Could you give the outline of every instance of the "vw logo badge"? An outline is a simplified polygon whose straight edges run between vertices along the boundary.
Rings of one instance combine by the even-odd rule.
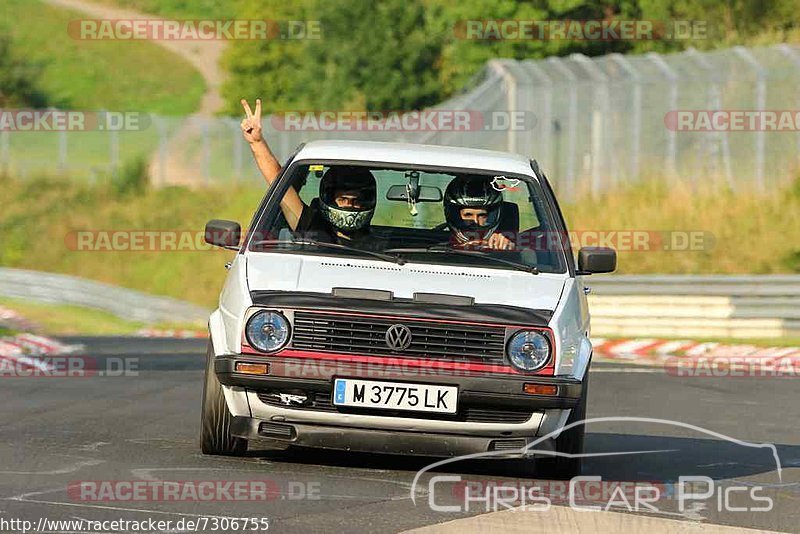
[[[404,325],[400,324],[395,324],[388,328],[385,335],[386,344],[391,350],[400,351],[407,349],[411,345],[412,339],[412,335],[410,329]]]

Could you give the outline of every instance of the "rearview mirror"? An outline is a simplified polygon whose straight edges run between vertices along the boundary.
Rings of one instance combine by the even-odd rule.
[[[596,273],[606,273],[613,272],[616,267],[616,250],[606,247],[584,247],[579,250],[578,259],[578,270],[576,274],[585,275]]]
[[[442,192],[438,187],[432,186],[418,186],[418,197],[414,200],[417,202],[441,202],[443,198]],[[393,185],[387,190],[386,199],[392,201],[408,201],[408,193],[406,185]]]
[[[206,243],[224,248],[238,250],[239,243],[241,238],[241,228],[238,222],[214,219],[207,222],[205,228],[205,239]]]

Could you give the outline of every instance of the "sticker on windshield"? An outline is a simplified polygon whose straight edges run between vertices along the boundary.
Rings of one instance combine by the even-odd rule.
[[[508,178],[504,176],[495,176],[491,182],[491,186],[496,190],[501,192],[506,190],[511,191],[516,191],[520,180],[515,178]]]

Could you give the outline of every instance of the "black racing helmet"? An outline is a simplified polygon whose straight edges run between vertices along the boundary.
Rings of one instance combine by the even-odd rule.
[[[492,186],[488,177],[473,175],[461,175],[453,179],[446,188],[443,201],[446,221],[451,230],[462,241],[467,241],[475,239],[486,239],[495,232],[500,222],[501,209],[503,202],[502,193]],[[462,220],[460,212],[464,208],[486,209],[487,213],[487,221],[485,225],[480,225],[475,222]]]
[[[354,166],[335,166],[328,169],[320,181],[319,197],[321,214],[338,230],[346,233],[353,232],[368,226],[375,212],[377,193],[376,181],[372,173],[366,168]],[[337,195],[345,191],[357,194],[361,205],[359,208],[344,208],[337,205],[335,199]]]

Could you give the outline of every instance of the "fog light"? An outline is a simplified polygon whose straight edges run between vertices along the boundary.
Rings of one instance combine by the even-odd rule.
[[[536,384],[526,383],[523,386],[523,392],[528,394],[537,395],[547,395],[552,396],[557,394],[557,386],[553,385]]]
[[[235,367],[235,372],[243,374],[258,375],[265,375],[269,373],[269,365],[265,363],[262,364],[258,363],[236,362]]]

